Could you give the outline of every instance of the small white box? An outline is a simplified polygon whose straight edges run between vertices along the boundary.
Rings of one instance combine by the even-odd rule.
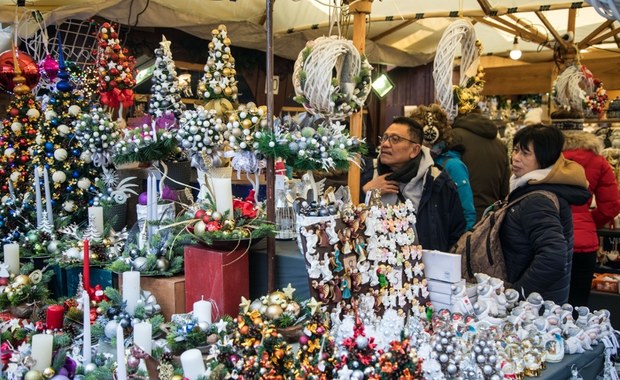
[[[453,307],[452,305],[439,302],[431,301],[434,311],[436,312],[442,309],[447,309],[450,311],[452,311]]]
[[[458,285],[460,284],[465,285],[465,279],[461,279],[454,283],[437,280],[432,279],[428,278],[427,281],[427,287],[430,293],[431,292],[446,294],[451,294],[451,289],[452,285]]]
[[[436,302],[440,303],[450,305],[452,304],[451,299],[451,294],[447,294],[432,292],[430,292],[430,299],[433,304],[438,303]]]
[[[461,278],[461,255],[435,251],[423,250],[423,260],[426,278],[427,277],[431,279],[453,283],[458,282]]]

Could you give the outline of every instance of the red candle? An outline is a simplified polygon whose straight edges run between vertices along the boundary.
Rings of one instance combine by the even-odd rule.
[[[64,311],[64,307],[61,305],[51,305],[47,308],[46,317],[46,323],[48,329],[63,329]]]
[[[90,270],[89,265],[90,257],[89,242],[86,238],[86,240],[84,240],[84,246],[83,269],[83,284],[84,290],[86,290],[90,295]]]

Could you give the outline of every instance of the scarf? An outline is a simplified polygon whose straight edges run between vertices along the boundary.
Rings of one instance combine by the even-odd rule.
[[[404,202],[407,198],[411,201],[415,209],[418,210],[424,187],[424,183],[428,169],[433,165],[433,160],[431,156],[430,151],[427,147],[422,146],[420,154],[411,160],[404,166],[395,172],[391,172],[390,168],[379,163],[377,170],[379,174],[391,173],[385,178],[399,182],[400,193],[396,194],[388,194],[382,195],[382,200],[384,204],[394,204],[398,202]]]
[[[510,178],[510,192],[512,192],[519,187],[526,185],[530,180],[541,180],[548,176],[553,166],[543,169],[539,169],[531,171],[520,177],[517,177],[513,174]]]
[[[423,154],[419,154],[412,159],[405,165],[401,168],[394,172],[387,166],[379,162],[378,169],[378,173],[381,175],[388,173],[391,173],[385,177],[388,180],[393,180],[404,184],[408,183],[417,175],[422,158]]]

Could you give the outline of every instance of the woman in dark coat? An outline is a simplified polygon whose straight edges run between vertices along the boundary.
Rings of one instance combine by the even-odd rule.
[[[536,190],[543,190],[553,193],[557,198],[559,209],[553,199],[543,194],[538,193],[527,196],[509,210],[503,222],[500,234],[501,243],[506,263],[507,280],[524,298],[533,292],[538,292],[544,299],[563,304],[568,300],[573,250],[573,228],[571,205],[580,205],[586,203],[590,196],[584,171],[579,164],[565,159],[561,154],[564,140],[561,131],[552,127],[539,124],[526,127],[516,133],[513,140],[512,163],[512,174],[508,202]]]

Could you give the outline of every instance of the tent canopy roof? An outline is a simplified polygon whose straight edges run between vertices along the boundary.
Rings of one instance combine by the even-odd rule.
[[[599,35],[611,34],[594,45],[619,53],[618,36],[612,32],[618,22],[607,21],[585,2],[569,2],[558,0],[533,1],[529,0],[421,0],[411,1],[389,0],[374,0],[367,28],[366,52],[371,62],[399,66],[416,66],[430,62],[443,31],[454,17],[468,17],[474,22],[478,39],[482,42],[484,54],[506,56],[512,47],[514,35],[520,35],[520,47],[525,57],[532,56],[531,60],[551,60],[550,48],[556,38],[535,11],[543,10],[542,15],[561,37],[569,28],[569,8],[575,8],[575,42],[585,42],[594,30],[600,27]],[[33,33],[39,26],[28,15],[33,10],[40,10],[47,25],[58,24],[67,19],[85,19],[98,16],[133,27],[173,27],[205,39],[211,39],[211,30],[221,24],[227,25],[233,45],[265,51],[266,0],[26,0],[26,6],[17,8],[17,16],[21,18],[19,33],[23,36]],[[330,15],[334,10],[326,5],[331,0],[275,0],[273,17],[275,54],[286,58],[295,59],[307,41],[329,33]],[[0,23],[13,23],[16,16],[15,0],[0,0]],[[342,35],[351,38],[352,27],[340,27]],[[547,54],[526,54],[546,50]],[[333,26],[332,33],[338,33],[338,26]]]

